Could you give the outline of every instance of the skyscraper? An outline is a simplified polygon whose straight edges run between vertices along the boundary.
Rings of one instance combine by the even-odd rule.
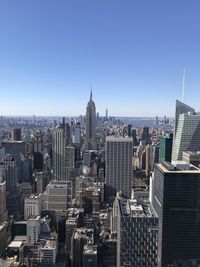
[[[42,153],[43,151],[43,138],[42,133],[39,129],[38,132],[37,130],[34,136],[34,152],[38,152]]]
[[[175,117],[175,134],[177,129],[179,119],[179,115],[181,114],[190,112],[191,113],[195,113],[195,110],[191,107],[185,104],[178,100],[176,100],[176,104]]]
[[[87,106],[86,113],[86,144],[85,148],[88,150],[95,150],[96,148],[96,109],[94,101],[92,99],[92,90],[90,94],[90,99]]]
[[[172,148],[173,135],[172,133],[168,136],[164,136],[160,138],[160,142],[159,157],[159,161],[161,162],[166,161],[171,162]]]
[[[80,122],[75,122],[77,123],[73,123],[75,124],[71,126],[71,134],[72,144],[76,145],[76,146],[80,145],[81,139],[81,131]]]
[[[145,144],[149,144],[150,139],[149,132],[149,127],[143,127],[142,140],[146,141],[145,142]]]
[[[172,152],[172,161],[181,160],[182,158],[182,153],[185,151],[196,151],[200,150],[200,113],[194,114],[189,113],[179,114],[179,118],[177,126],[174,137]]]
[[[97,267],[97,245],[91,244],[85,244],[83,248],[83,267]]]
[[[19,128],[13,128],[11,131],[11,137],[12,141],[21,141],[21,129]]]
[[[191,107],[177,100],[176,99],[176,104],[175,125],[173,142],[172,155],[172,159],[173,161],[182,159],[182,153],[185,151],[195,151],[200,150],[200,113],[195,113],[195,110]]]
[[[65,142],[64,127],[62,126],[60,126],[56,128],[53,133],[53,144],[52,148],[53,164],[53,169],[54,179],[59,180],[65,180],[65,165],[64,167],[65,161]]]
[[[4,223],[7,219],[8,211],[7,213],[6,204],[6,183],[5,181],[1,181],[0,179],[0,225]]]
[[[178,161],[172,164],[164,162],[160,164],[156,164],[153,180],[151,186],[151,191],[150,196],[153,207],[159,218],[159,226],[158,251],[159,267],[168,267],[168,265],[179,259],[183,259],[183,260],[200,257],[200,169],[187,163]]]
[[[130,197],[131,193],[131,189],[132,167],[132,138],[125,138],[121,137],[107,136],[106,139],[106,196],[107,198],[111,197],[115,197],[117,192],[121,191],[124,196]]]
[[[13,155],[7,154],[4,159],[5,173],[6,187],[6,191],[8,191],[10,193],[15,194],[17,190],[17,176],[16,163]]]
[[[117,234],[118,238],[117,245],[117,267],[123,266],[140,267],[157,267],[157,252],[158,246],[157,242],[158,232],[158,217],[147,202],[140,202],[135,199],[122,199],[118,199],[118,213]]]

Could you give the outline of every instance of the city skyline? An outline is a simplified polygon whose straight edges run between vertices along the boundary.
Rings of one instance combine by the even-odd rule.
[[[84,2],[59,1],[59,3],[52,1],[34,1],[34,3],[23,1],[18,2],[8,1],[0,3],[0,73],[1,103],[1,115],[11,115],[62,116],[66,115],[75,116],[85,113],[85,107],[88,101],[91,84],[93,89],[94,100],[97,112],[104,116],[107,107],[110,116],[149,117],[166,115],[172,117],[174,112],[175,99],[181,99],[183,68],[186,68],[185,97],[185,102],[199,110],[198,101],[200,94],[198,87],[200,80],[198,71],[200,64],[198,49],[200,44],[198,33],[200,3],[184,1],[168,1],[164,3],[155,0],[150,3],[146,1],[128,1],[124,3],[117,1],[109,1],[94,2],[89,0]]]

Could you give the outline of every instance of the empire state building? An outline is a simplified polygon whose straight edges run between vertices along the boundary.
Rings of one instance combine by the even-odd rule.
[[[94,101],[92,99],[92,90],[90,94],[90,99],[87,106],[86,111],[86,144],[85,148],[88,150],[95,150],[96,148],[96,109]]]

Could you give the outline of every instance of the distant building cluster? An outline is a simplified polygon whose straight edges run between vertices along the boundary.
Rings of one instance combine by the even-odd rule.
[[[86,267],[158,267],[199,266],[200,258],[200,115],[191,107],[177,100],[174,123],[166,117],[153,119],[149,125],[141,119],[139,128],[131,120],[126,123],[120,118],[109,117],[107,108],[103,117],[98,114],[91,90],[90,98],[86,108],[86,115],[73,118],[45,118],[33,116],[33,118],[18,118],[0,117],[0,266],[19,266],[24,267],[47,266]]]

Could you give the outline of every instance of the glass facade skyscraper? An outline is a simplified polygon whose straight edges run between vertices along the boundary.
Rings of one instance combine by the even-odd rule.
[[[200,169],[180,161],[174,164],[164,163],[155,165],[154,179],[152,185],[152,196],[151,203],[159,218],[158,259],[158,267],[168,267],[168,265],[179,259],[184,259],[199,258],[200,252]]]
[[[182,153],[186,151],[199,151],[200,149],[200,114],[194,114],[187,113],[183,114],[180,114],[176,131],[174,138],[172,153],[172,161],[181,160],[182,160]]]
[[[177,100],[176,103],[175,125],[174,132],[173,144],[172,153],[172,161],[181,160],[182,160],[182,153],[186,151],[195,151],[200,150],[200,113],[195,113],[195,110],[192,108]]]

